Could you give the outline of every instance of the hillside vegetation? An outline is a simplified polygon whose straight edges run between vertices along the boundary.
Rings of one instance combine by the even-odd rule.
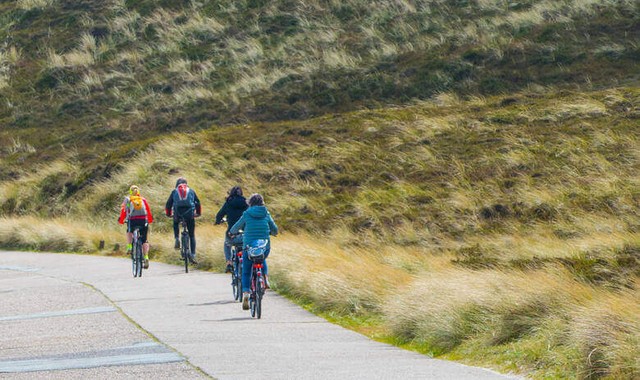
[[[326,113],[405,103],[414,99],[426,99],[443,91],[469,95],[513,92],[534,85],[575,88],[605,87],[637,82],[640,40],[637,34],[640,6],[636,0],[535,0],[327,1],[307,1],[71,0],[5,0],[0,2],[0,115],[2,148],[0,179],[23,174],[22,160],[47,160],[58,155],[61,149],[76,149],[85,168],[82,180],[70,183],[66,191],[71,194],[89,181],[111,174],[120,162],[146,147],[150,139],[167,132],[203,129],[215,124],[235,124],[247,121],[301,119]]]
[[[156,217],[152,233],[152,258],[175,263],[169,220],[160,214],[177,177],[185,175],[204,203],[204,214],[197,224],[201,269],[222,270],[222,227],[212,227],[214,215],[231,185],[241,184],[247,193],[261,192],[284,235],[275,239],[271,280],[275,289],[325,317],[378,339],[432,355],[537,378],[640,378],[640,102],[638,57],[640,4],[634,1],[308,1],[109,1],[23,0],[0,2],[0,35],[5,43],[0,49],[0,245],[14,248],[122,254],[123,231],[115,224],[119,205],[130,184],[139,184]]]
[[[239,182],[248,192],[261,191],[282,230],[289,232],[275,241],[272,272],[274,287],[314,310],[375,338],[447,358],[526,374],[532,377],[633,378],[640,374],[640,334],[638,281],[640,274],[640,186],[637,173],[640,168],[640,89],[620,88],[588,93],[522,93],[508,97],[476,98],[466,102],[449,95],[408,107],[330,115],[305,121],[249,124],[167,136],[123,165],[123,170],[71,197],[64,196],[64,182],[81,174],[74,152],[36,167],[33,174],[0,185],[5,217],[0,224],[0,242],[9,247],[97,252],[99,239],[108,241],[104,254],[113,254],[112,246],[122,238],[115,225],[119,202],[131,183],[140,184],[156,215],[152,241],[154,258],[176,263],[168,219],[159,216],[177,175],[185,175],[203,200],[205,212],[198,226],[202,268],[222,269],[222,229],[212,227],[214,215],[227,188]],[[24,214],[57,215],[54,221],[40,222]],[[51,204],[51,194],[61,194]]]

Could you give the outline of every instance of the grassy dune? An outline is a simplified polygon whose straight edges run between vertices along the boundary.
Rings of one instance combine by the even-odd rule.
[[[24,0],[0,2],[0,140],[0,178],[7,179],[28,174],[23,161],[48,161],[59,156],[60,149],[75,150],[84,172],[65,191],[78,191],[92,181],[108,176],[120,167],[120,162],[142,151],[159,135],[210,128],[211,124],[232,125],[252,121],[298,120],[330,113],[399,105],[449,92],[468,97],[516,92],[537,86],[576,90],[598,89],[637,84],[638,37],[636,32],[640,11],[637,1],[552,0],[412,1],[269,1]]]
[[[639,198],[638,192],[640,91],[630,86],[591,92],[550,92],[535,90],[499,97],[476,97],[467,101],[450,94],[403,107],[329,115],[305,121],[245,124],[159,138],[123,165],[115,174],[78,192],[66,193],[64,188],[82,173],[71,151],[35,168],[34,174],[0,184],[3,217],[0,221],[0,242],[9,247],[96,252],[99,239],[108,241],[104,254],[112,254],[114,243],[123,239],[116,223],[119,202],[132,182],[140,185],[156,216],[152,236],[154,259],[175,263],[169,220],[160,214],[177,175],[185,175],[204,203],[204,214],[198,225],[198,242],[204,269],[222,270],[222,228],[211,225],[228,187],[239,183],[249,192],[262,192],[284,235],[275,239],[271,270],[275,288],[317,313],[374,338],[436,356],[539,378],[632,378],[640,376],[640,336],[638,283],[640,274]],[[45,222],[36,215],[56,217]]]
[[[116,220],[121,199],[132,183],[140,185],[156,216],[151,239],[153,259],[177,264],[169,219],[162,216],[163,205],[178,176],[186,176],[203,201],[204,213],[197,226],[201,268],[222,270],[222,228],[212,224],[229,187],[240,183],[248,193],[261,192],[284,234],[275,240],[272,270],[274,287],[311,310],[372,337],[428,354],[537,378],[640,378],[640,279],[640,91],[638,85],[640,2],[628,0],[319,1],[59,0],[0,1],[0,246],[8,248],[121,255],[124,239]]]

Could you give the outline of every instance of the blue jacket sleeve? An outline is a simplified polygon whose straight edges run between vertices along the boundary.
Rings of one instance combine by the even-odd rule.
[[[278,228],[270,214],[268,214],[268,222],[270,230],[270,235],[276,236],[278,233]]]
[[[239,230],[244,228],[246,222],[245,221],[245,215],[243,212],[243,214],[239,220],[230,228],[229,233],[233,234],[237,234],[239,231]]]
[[[194,195],[195,211],[196,214],[201,215],[202,213],[202,209],[200,201],[195,191],[192,190]]]

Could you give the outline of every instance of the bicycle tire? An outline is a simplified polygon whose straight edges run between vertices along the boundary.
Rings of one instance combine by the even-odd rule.
[[[130,257],[131,255],[132,269],[132,274],[134,278],[137,277],[137,262],[136,257],[134,252],[131,252]]]
[[[237,285],[236,284],[237,292],[237,298],[238,302],[242,302],[242,298],[243,294],[242,289],[242,282],[241,275],[240,275],[236,277],[236,281]]]
[[[232,291],[234,298],[234,300],[238,300],[237,271],[237,266],[234,259],[233,261],[231,274],[232,284],[231,282],[232,287]]]
[[[255,317],[256,313],[256,295],[255,291],[256,289],[255,285],[256,283],[255,278],[255,274],[256,273],[252,272],[251,280],[250,297],[249,301],[250,305],[250,309],[251,317]]]
[[[139,276],[138,275],[139,271],[141,271],[141,263],[139,262],[137,252],[139,236],[139,230],[136,229],[133,233],[132,246],[131,256],[132,264],[132,274],[134,278]]]
[[[190,244],[189,237],[187,233],[183,231],[182,236],[181,242],[182,246],[182,249],[181,249],[185,267],[185,273],[188,273],[189,270],[188,265],[189,267],[190,253]]]
[[[256,315],[257,319],[261,319],[261,315],[262,307],[261,307],[263,291],[264,291],[262,283],[262,276],[259,275],[257,280],[256,283]]]
[[[136,263],[137,271],[137,277],[142,277],[143,261],[142,245],[139,239],[136,241],[135,250]]]

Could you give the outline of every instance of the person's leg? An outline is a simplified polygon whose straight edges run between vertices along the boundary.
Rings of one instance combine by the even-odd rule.
[[[225,234],[224,247],[224,253],[227,264],[230,264],[231,258],[231,239],[227,236]]]
[[[223,249],[226,262],[225,274],[226,273],[230,273],[232,270],[232,265],[231,258],[232,260],[231,247],[231,240],[228,235],[225,234],[224,247]]]
[[[249,310],[249,300],[250,282],[252,262],[245,256],[243,260],[242,267],[242,287],[243,293],[242,306],[243,310]]]
[[[173,228],[175,243],[174,247],[175,249],[179,249],[180,248],[179,231],[179,222],[178,218],[174,216],[173,221]]]
[[[143,253],[145,260],[148,260],[149,243],[148,242],[148,232],[149,228],[148,225],[145,225],[140,227],[140,234],[141,240],[143,244],[142,247]]]
[[[263,273],[266,277],[268,273],[267,260],[266,260],[270,252],[270,242],[269,242],[266,248],[265,254],[265,258],[263,264]]]
[[[196,253],[196,249],[195,228],[195,220],[194,218],[186,219],[187,223],[187,227],[190,239],[190,245],[192,258],[194,258],[195,260]]]
[[[265,254],[265,258],[263,262],[263,272],[265,280],[266,289],[270,289],[270,284],[268,278],[268,273],[267,258],[270,252],[270,242],[267,246],[267,248]]]
[[[173,226],[174,238],[177,239],[179,238],[179,220],[174,215],[173,222]]]
[[[142,243],[143,263],[143,268],[148,270],[149,266],[149,260],[148,255],[149,249],[148,236],[148,232],[149,228],[147,223],[145,222],[140,224],[140,238]]]
[[[127,246],[127,253],[131,255],[132,249],[133,233],[131,227],[131,222],[129,221],[127,221],[127,230],[126,234]]]
[[[251,273],[252,261],[247,258],[249,257],[244,257],[242,265],[242,288],[243,292],[249,292],[250,290],[250,279]]]

